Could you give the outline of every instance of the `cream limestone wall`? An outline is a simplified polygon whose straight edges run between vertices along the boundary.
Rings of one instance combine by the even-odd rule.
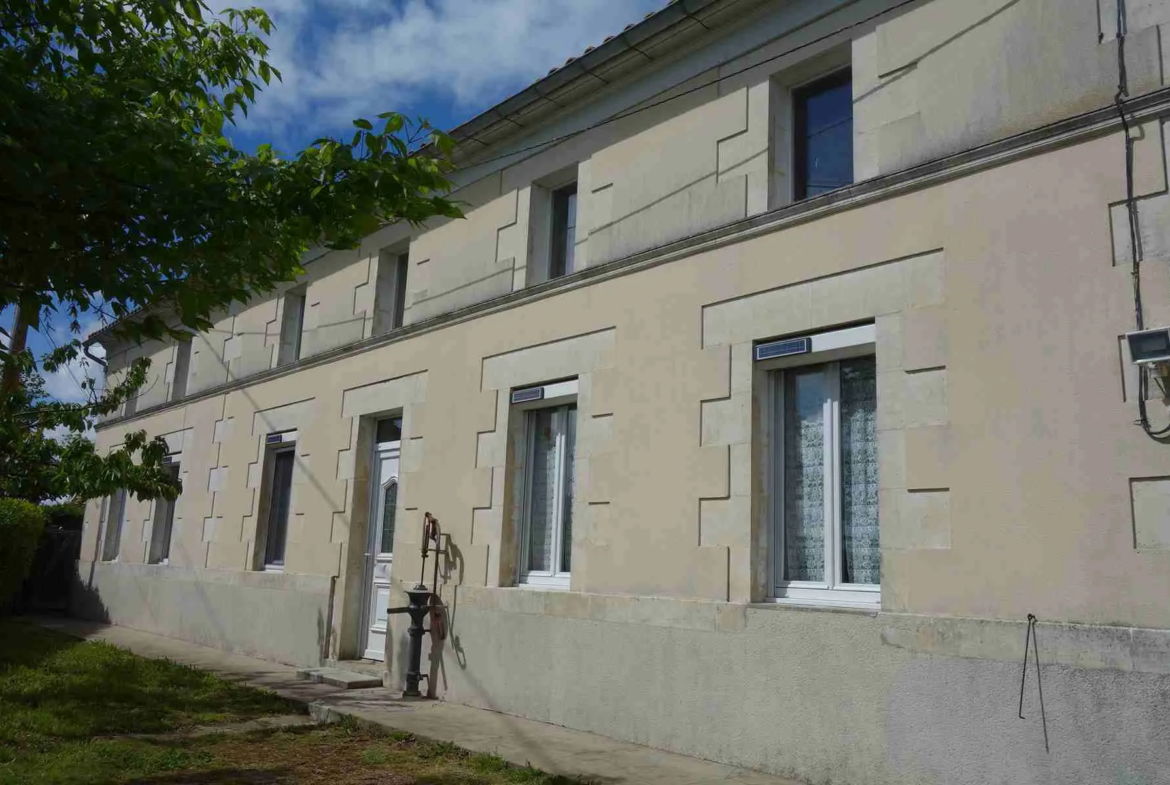
[[[177,348],[174,344],[157,341],[150,341],[140,345],[118,347],[106,357],[108,386],[120,383],[125,378],[125,374],[131,364],[139,358],[148,358],[151,364],[147,381],[137,394],[131,410],[140,410],[164,404],[171,400],[174,381],[174,364]],[[123,412],[127,408],[124,403]]]
[[[1134,324],[1126,219],[1123,138],[1116,128],[854,202],[761,214],[785,205],[782,108],[793,85],[853,59],[857,177],[878,176],[1112,101],[1116,47],[1105,2],[933,0],[763,65],[764,59],[889,4],[857,1],[816,20],[808,3],[779,4],[720,43],[724,54],[760,47],[717,73],[743,73],[464,184],[469,217],[415,232],[388,226],[352,252],[328,254],[307,265],[306,361],[279,373],[110,424],[97,434],[104,450],[138,427],[181,445],[183,481],[169,567],[148,566],[150,503],[130,504],[118,564],[98,563],[101,503],[88,506],[80,575],[89,614],[298,664],[357,656],[361,630],[373,422],[384,415],[404,418],[392,605],[418,577],[422,514],[432,512],[452,539],[439,576],[452,635],[429,642],[430,690],[439,697],[821,782],[1165,782],[1170,762],[1156,732],[1170,684],[1170,454],[1135,426],[1137,379],[1121,339]],[[762,376],[750,361],[753,342],[872,322],[877,338],[882,590],[880,612],[842,613],[767,605]],[[571,590],[557,593],[515,587],[518,430],[510,389],[576,377],[579,421]],[[1169,112],[1134,127],[1147,325],[1170,325]],[[453,312],[533,285],[530,222],[536,189],[577,168],[582,275],[457,316]],[[280,297],[240,307],[194,344],[189,391],[204,391],[246,368],[272,367]],[[295,477],[285,574],[254,572],[266,434],[297,429]],[[1017,697],[1021,619],[1039,615],[1054,757],[1041,757],[1036,727],[1002,724]],[[406,329],[317,363],[314,354],[370,337],[378,252],[410,241]],[[1161,84],[1161,5],[1137,4],[1127,45],[1134,94]],[[756,228],[627,264],[606,262],[752,214]],[[403,621],[393,617],[387,650],[387,683],[396,686],[404,666]],[[243,615],[295,617],[295,629],[249,628]],[[662,72],[696,61],[692,87],[716,66],[689,51]],[[1156,427],[1170,421],[1170,410],[1152,384],[1149,409]],[[775,41],[776,20],[804,26]],[[159,368],[171,361],[165,348],[149,347]]]
[[[285,661],[354,657],[359,639],[369,480],[369,431],[376,416],[401,413],[405,427],[394,577],[397,588],[418,580],[421,513],[435,513],[452,543],[439,575],[452,636],[429,647],[430,689],[440,697],[816,781],[895,783],[1092,781],[1121,772],[1135,782],[1165,782],[1165,746],[1148,737],[1164,712],[1170,642],[1170,541],[1164,523],[1170,455],[1134,425],[1133,381],[1119,339],[1133,324],[1130,271],[1118,258],[1111,223],[1125,191],[1122,137],[1114,132],[912,191],[691,250],[665,261],[583,280],[539,296],[102,429],[98,446],[114,445],[126,429],[142,427],[181,443],[185,486],[172,569],[139,565],[148,549],[149,505],[131,506],[118,564],[97,563],[100,503],[87,510],[79,593],[89,614]],[[877,336],[883,576],[880,612],[857,614],[764,606],[758,376],[747,355],[752,342],[857,323],[874,322]],[[555,593],[513,587],[515,454],[508,389],[576,375],[581,427],[571,589]],[[284,575],[252,573],[264,435],[296,428],[298,465]],[[1054,768],[1033,725],[1005,728],[1002,717],[1016,706],[1020,620],[1028,613],[1039,615]],[[1139,193],[1153,198],[1166,191],[1165,117],[1138,127]],[[1170,324],[1170,266],[1157,255],[1142,265],[1148,324]],[[403,625],[394,618],[387,652],[388,684],[397,685],[403,665]],[[295,629],[242,624],[244,614],[295,618]],[[1170,408],[1154,399],[1150,416],[1164,424]]]
[[[409,319],[413,324],[429,317],[511,292],[514,269],[525,265],[527,248],[527,220],[521,222],[520,205],[516,191],[500,193],[500,175],[493,175],[456,194],[465,203],[466,220],[449,220],[416,238],[411,247],[411,274],[408,279]]]
[[[765,211],[768,206],[768,157],[770,125],[768,83],[764,81],[722,95],[717,87],[708,88],[702,104],[595,153],[583,165],[584,221],[578,221],[588,246],[588,263],[601,263]]]
[[[699,528],[700,543],[729,548],[732,581],[727,598],[741,603],[766,599],[768,528],[766,508],[768,490],[765,415],[768,408],[767,374],[754,369],[752,345],[762,337],[814,333],[861,320],[875,321],[878,400],[877,423],[882,471],[880,505],[882,548],[888,550],[950,548],[949,450],[944,253],[932,252],[836,275],[819,278],[703,307],[702,339],[716,378],[726,380],[717,397],[702,401],[700,442],[711,457],[713,474],[729,479],[718,495],[700,499]],[[883,599],[883,606],[896,604],[893,597]],[[913,471],[907,472],[907,449]]]
[[[886,19],[854,42],[854,85],[858,180],[888,173],[1112,103],[1118,78],[1115,3],[1056,0],[932,0]],[[1161,36],[1165,20],[1153,12],[1145,13],[1134,6],[1164,6],[1160,3],[1130,3],[1131,12],[1126,48],[1130,93],[1136,95],[1164,85]]]
[[[752,480],[748,347],[751,341],[873,319],[878,325],[882,445],[884,610],[1015,619],[1025,610],[1072,621],[1168,627],[1166,550],[1136,548],[1130,482],[1170,474],[1162,449],[1133,428],[1134,404],[1125,398],[1118,339],[1132,324],[1128,268],[1114,265],[1109,209],[1123,194],[1120,138],[1112,136],[610,280],[600,281],[127,423],[101,430],[102,446],[130,426],[164,434],[185,430],[183,465],[189,476],[178,543],[204,543],[203,567],[239,570],[250,565],[263,437],[268,431],[297,427],[298,472],[287,570],[338,575],[352,526],[364,527],[364,510],[355,497],[357,427],[370,411],[407,411],[398,575],[414,576],[420,513],[437,514],[461,553],[460,581],[469,585],[507,583],[508,542],[505,389],[576,375],[587,420],[579,482],[582,509],[572,586],[582,591],[743,601],[760,599],[753,535],[760,492]],[[1146,264],[1147,319],[1152,324],[1170,321],[1166,265],[1154,259]]]
[[[307,294],[302,352],[306,357],[371,336],[379,250],[411,248],[405,322],[412,325],[543,281],[529,266],[540,261],[539,190],[547,177],[566,175],[579,181],[577,266],[584,269],[782,206],[790,201],[791,88],[846,64],[854,71],[856,180],[884,175],[1111,103],[1117,82],[1116,5],[1108,0],[934,0],[871,19],[893,0],[862,0],[832,4],[778,3],[702,47],[691,47],[650,67],[638,81],[609,86],[581,108],[565,107],[567,120],[623,115],[623,119],[531,153],[476,167],[473,158],[455,179],[467,219],[435,221],[427,228],[389,227],[369,237],[354,252],[326,254],[309,262],[301,282]],[[194,339],[188,390],[195,393],[275,366],[285,286],[223,316],[212,331]],[[1131,94],[1138,95],[1165,84],[1162,41],[1168,22],[1161,3],[1145,0],[1128,4],[1127,67]],[[166,364],[172,359],[166,348],[151,352],[157,377],[140,399],[139,410],[167,400]],[[1139,208],[1155,228],[1170,213],[1166,194],[1154,190]],[[1143,239],[1148,253],[1163,254],[1170,248],[1156,228]],[[140,351],[111,348],[113,374]],[[520,148],[541,141],[539,128],[515,143]],[[557,126],[549,134],[574,130]]]
[[[495,417],[493,429],[477,433],[476,470],[482,478],[485,469],[490,475],[490,504],[472,510],[472,545],[485,544],[488,559],[485,585],[508,586],[516,584],[521,502],[518,486],[509,479],[517,477],[523,465],[522,416],[510,404],[511,389],[572,377],[578,380],[578,413],[574,472],[578,490],[573,501],[573,550],[587,560],[590,549],[606,543],[602,532],[608,512],[608,500],[592,479],[594,462],[605,459],[612,431],[612,412],[593,395],[594,380],[610,365],[616,331],[609,329],[484,358],[481,387],[488,400],[494,395]],[[576,561],[571,586],[584,590],[584,583],[577,587],[580,563]]]

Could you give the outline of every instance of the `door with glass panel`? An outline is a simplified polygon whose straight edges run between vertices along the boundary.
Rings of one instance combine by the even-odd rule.
[[[370,492],[371,505],[368,530],[369,534],[365,559],[366,563],[363,657],[380,661],[384,659],[393,556],[393,549],[398,492],[401,437],[401,418],[391,418],[377,422],[370,478],[371,485]]]
[[[872,355],[784,370],[774,376],[773,486],[774,490],[773,568],[775,596],[830,601],[873,603],[879,602],[880,564],[878,513],[878,458],[876,424],[876,365]]]

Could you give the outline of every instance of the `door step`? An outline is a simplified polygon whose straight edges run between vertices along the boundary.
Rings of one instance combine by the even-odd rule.
[[[333,667],[299,669],[296,674],[299,679],[346,689],[360,689],[382,686],[382,680],[380,676],[345,670]]]

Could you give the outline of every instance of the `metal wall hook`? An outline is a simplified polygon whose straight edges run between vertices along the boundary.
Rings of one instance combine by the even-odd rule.
[[[1036,670],[1038,691],[1046,753],[1050,752],[1042,687],[1042,683],[1036,629],[1037,617],[1029,612],[1027,619],[1028,625],[1026,630],[1018,714],[1020,719],[1025,719],[1023,712],[1023,704],[1028,658],[1029,641],[1031,643]]]

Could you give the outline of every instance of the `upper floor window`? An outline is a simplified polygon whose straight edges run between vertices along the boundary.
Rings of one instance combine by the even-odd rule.
[[[185,396],[188,380],[192,343],[190,338],[177,343],[175,350],[175,356],[173,370],[173,377],[171,389],[171,400],[177,400]]]
[[[282,365],[294,362],[301,358],[303,328],[306,303],[306,291],[302,288],[291,290],[284,296],[277,364]]]
[[[373,335],[379,335],[402,326],[404,322],[405,301],[409,260],[408,251],[394,251],[383,249],[379,255],[375,292]]]
[[[853,180],[853,115],[851,70],[845,69],[793,91],[794,151],[794,198],[798,200],[818,195],[851,184]]]
[[[549,274],[549,279],[573,273],[575,267],[574,260],[575,254],[577,214],[577,185],[575,182],[552,192],[552,223]]]

